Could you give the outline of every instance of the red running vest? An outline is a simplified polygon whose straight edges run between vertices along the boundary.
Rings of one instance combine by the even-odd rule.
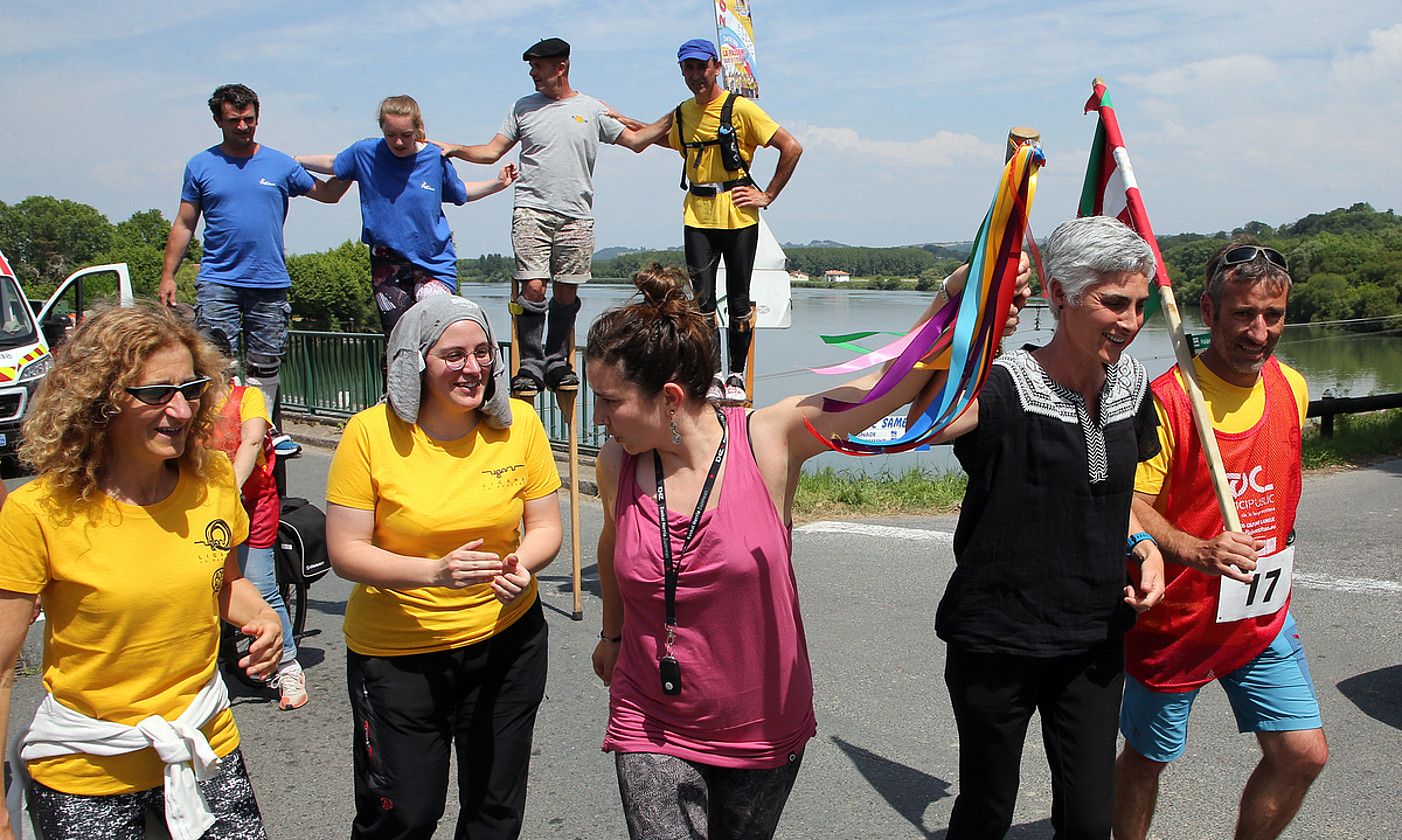
[[[265,434],[263,445],[264,464],[256,466],[241,490],[243,504],[250,517],[250,534],[247,544],[252,548],[266,548],[275,544],[280,520],[280,501],[274,476],[275,455],[270,436]],[[246,385],[232,385],[212,432],[209,445],[226,453],[232,462],[241,441],[241,402]]]
[[[1168,692],[1193,690],[1246,664],[1266,648],[1278,634],[1290,609],[1288,599],[1276,613],[1224,623],[1216,622],[1220,578],[1171,562],[1165,564],[1166,592],[1162,602],[1140,616],[1125,640],[1127,672],[1146,686]],[[1300,420],[1297,403],[1277,360],[1271,357],[1262,370],[1266,403],[1261,419],[1251,428],[1238,434],[1215,433],[1245,532],[1274,545],[1274,552],[1285,548],[1294,526],[1302,484]],[[1173,367],[1150,385],[1174,432],[1174,445],[1160,510],[1178,529],[1207,540],[1226,530],[1209,476],[1204,452],[1193,424],[1189,399],[1176,374]]]

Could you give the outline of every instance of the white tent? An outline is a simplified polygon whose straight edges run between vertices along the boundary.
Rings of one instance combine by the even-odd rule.
[[[785,253],[761,216],[756,257],[752,276],[750,294],[757,309],[756,328],[789,328],[791,324],[791,297],[790,278],[787,272]],[[719,295],[718,309],[722,327],[727,325],[728,317],[724,296],[726,269],[723,262],[717,271],[716,289]]]

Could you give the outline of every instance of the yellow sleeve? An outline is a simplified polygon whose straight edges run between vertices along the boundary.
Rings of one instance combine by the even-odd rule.
[[[684,159],[688,152],[684,147],[684,139],[682,135],[683,125],[690,126],[693,134],[699,124],[700,112],[693,99],[688,99],[679,104],[673,112],[674,116],[673,124],[666,134],[667,145],[678,152]],[[675,119],[676,111],[680,111],[681,118],[680,123]]]
[[[527,404],[513,401],[512,410],[513,414],[512,433],[525,433],[525,460],[528,476],[526,485],[523,490],[523,498],[529,501],[549,495],[560,488],[561,482],[548,437],[536,412]],[[523,404],[527,410],[520,410]]]
[[[348,422],[332,459],[327,478],[326,498],[328,502],[360,510],[374,510],[376,505],[375,489],[370,467],[370,450],[369,431],[360,415],[356,415]]]
[[[1154,396],[1154,406],[1158,421],[1158,434],[1160,450],[1154,457],[1138,464],[1136,472],[1134,490],[1148,495],[1159,495],[1163,490],[1171,464],[1171,455],[1174,445],[1174,436],[1163,407],[1157,396]]]
[[[240,405],[240,422],[242,423],[254,418],[260,418],[271,425],[271,420],[268,411],[265,397],[260,388],[248,386],[244,389]]]
[[[736,100],[733,119],[739,130],[740,136],[759,146],[769,143],[780,127],[763,109],[748,99],[741,97]]]
[[[40,512],[30,506],[28,495],[21,489],[11,494],[0,510],[0,589],[29,594],[36,594],[42,591],[50,579],[47,545]]]
[[[1308,410],[1309,400],[1308,386],[1304,378],[1298,371],[1282,363],[1280,367],[1282,372],[1290,386],[1292,394],[1297,402],[1301,426],[1305,423]]]

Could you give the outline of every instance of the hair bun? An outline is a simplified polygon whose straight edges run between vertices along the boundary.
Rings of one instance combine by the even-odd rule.
[[[633,278],[634,284],[643,297],[644,303],[657,308],[660,314],[675,318],[687,310],[691,305],[689,277],[680,266],[665,266],[655,262],[638,271]]]

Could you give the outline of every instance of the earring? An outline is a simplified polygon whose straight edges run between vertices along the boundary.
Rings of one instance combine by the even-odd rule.
[[[678,428],[675,422],[675,412],[672,412],[670,419],[670,423],[671,439],[673,444],[680,444],[682,439]]]

